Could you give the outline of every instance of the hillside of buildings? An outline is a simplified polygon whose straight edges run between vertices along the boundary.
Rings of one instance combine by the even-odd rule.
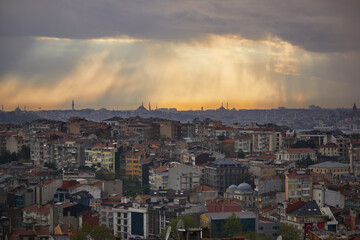
[[[232,111],[224,109],[208,112],[214,118],[204,118],[203,112],[195,112],[202,116],[183,121],[165,118],[182,114],[190,118],[191,113],[174,111],[168,114],[152,116],[153,111],[137,110],[146,111],[144,116],[125,115],[113,117],[108,111],[103,109],[101,121],[90,120],[84,117],[96,113],[92,110],[84,110],[84,115],[73,116],[81,111],[44,111],[36,114],[62,114],[66,120],[38,119],[19,124],[0,124],[0,209],[1,239],[59,239],[68,240],[82,235],[116,237],[122,239],[164,239],[168,226],[172,226],[169,239],[217,239],[221,238],[248,239],[276,239],[280,234],[285,239],[357,239],[360,235],[360,134],[356,132],[359,120],[356,108],[348,111],[337,124],[348,124],[345,132],[338,126],[301,131],[285,124],[263,123],[226,123],[221,120],[222,116],[231,116]],[[266,121],[273,117],[269,111]],[[180,218],[185,224],[178,224]],[[279,109],[274,111],[292,112]],[[296,110],[310,112],[316,110]],[[253,110],[253,114],[262,112]],[[319,110],[324,112],[337,110]]]
[[[274,123],[278,125],[284,125],[296,129],[329,129],[335,126],[343,130],[351,130],[360,131],[360,122],[354,119],[359,119],[359,115],[358,110],[354,111],[355,103],[352,108],[325,109],[315,106],[311,106],[307,109],[288,109],[283,107],[277,109],[259,110],[227,109],[221,106],[219,109],[196,111],[179,111],[174,108],[167,108],[151,109],[151,106],[147,109],[142,105],[135,110],[122,111],[114,110],[108,110],[104,108],[97,110],[92,109],[54,110],[23,111],[18,108],[14,111],[8,112],[0,112],[0,123],[16,124],[25,123],[37,119],[43,119],[65,121],[72,117],[79,117],[94,121],[100,121],[114,117],[128,118],[137,116],[147,118],[158,118],[179,121],[183,123],[190,122],[195,118],[202,120],[209,118],[215,120],[220,120],[225,124],[230,124],[234,123],[247,124],[254,122],[261,124],[270,123]]]

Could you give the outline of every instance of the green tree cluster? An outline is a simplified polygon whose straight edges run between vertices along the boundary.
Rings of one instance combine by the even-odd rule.
[[[235,148],[234,143],[232,143],[222,142],[221,144],[220,142],[219,148],[221,153],[225,154],[225,157],[228,158],[234,158],[238,157],[238,153],[235,152]]]
[[[88,223],[84,223],[82,227],[76,232],[72,238],[72,240],[90,240],[88,239],[97,240],[111,240],[115,239],[110,229],[109,229],[103,225],[97,225],[93,227],[91,227]]]
[[[289,225],[288,225],[282,224],[279,231],[279,235],[281,235],[283,240],[301,240],[301,231],[293,226]]]
[[[295,163],[296,163],[296,167],[302,168],[306,168],[311,165],[315,164],[315,161],[312,160],[309,155],[308,155],[306,159],[297,160]]]
[[[10,153],[8,150],[1,152],[0,157],[0,164],[7,163],[13,161],[17,161],[26,162],[30,161],[30,148],[27,146],[23,145],[21,149],[18,153],[12,152],[14,153]]]
[[[291,148],[316,148],[316,145],[314,141],[310,139],[311,140],[300,140],[296,142],[297,143],[291,145]]]
[[[95,176],[96,179],[103,180],[114,180],[115,178],[115,177],[114,173],[107,169],[103,168],[99,169],[101,170],[96,171]]]
[[[222,224],[221,231],[223,236],[221,237],[232,237],[241,236],[242,234],[242,226],[240,218],[239,218],[234,214],[236,213],[232,213],[232,215],[226,219],[224,223]]]

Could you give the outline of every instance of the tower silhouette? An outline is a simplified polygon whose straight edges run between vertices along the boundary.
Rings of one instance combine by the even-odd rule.
[[[72,100],[72,110],[74,111],[75,110],[74,107],[74,100]]]

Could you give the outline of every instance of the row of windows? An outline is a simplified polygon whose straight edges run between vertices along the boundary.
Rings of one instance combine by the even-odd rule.
[[[117,217],[121,217],[120,218],[122,217],[127,218],[127,213],[119,213],[121,212],[117,213]]]

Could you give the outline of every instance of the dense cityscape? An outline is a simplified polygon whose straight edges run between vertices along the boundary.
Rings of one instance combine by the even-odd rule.
[[[2,209],[1,223],[3,239],[17,237],[24,239],[38,237],[46,239],[81,239],[82,234],[105,238],[134,239],[214,239],[276,239],[280,234],[285,238],[299,239],[304,237],[319,239],[324,236],[334,239],[357,239],[360,220],[360,114],[355,103],[352,109],[332,110],[313,109],[291,110],[307,112],[307,121],[298,129],[283,125],[281,121],[292,121],[285,116],[280,119],[275,112],[286,113],[287,109],[257,110],[258,121],[254,118],[232,123],[224,124],[222,119],[229,123],[229,116],[241,115],[240,111],[220,108],[204,115],[203,111],[178,113],[170,109],[146,109],[142,104],[137,110],[124,112],[120,116],[105,117],[109,114],[121,114],[103,109],[95,117],[94,110],[74,110],[74,102],[71,111],[45,111],[29,113],[18,108],[13,112],[1,112],[2,116],[17,114],[20,124],[2,122],[0,126],[0,173],[0,202]],[[196,116],[202,117],[187,121],[171,120],[159,117],[175,116]],[[94,121],[87,118],[100,118],[102,111],[104,120]],[[38,118],[26,123],[29,114]],[[262,115],[279,121],[267,122]],[[65,121],[51,119],[63,119],[72,115]],[[336,112],[342,110],[343,116]]]
[[[0,240],[360,240],[360,27],[360,0],[303,0],[299,1],[277,0],[135,0],[0,0]]]

